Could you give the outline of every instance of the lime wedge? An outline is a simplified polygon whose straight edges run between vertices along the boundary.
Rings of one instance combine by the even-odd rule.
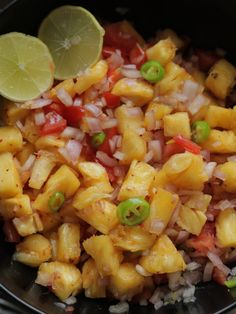
[[[82,71],[96,63],[100,57],[103,43],[104,30],[93,15],[84,8],[76,6],[67,6],[67,5],[55,9],[45,18],[40,26],[38,37],[48,46],[53,58],[55,65],[55,78],[61,80],[75,77]]]
[[[6,98],[11,100],[20,102],[36,98],[51,87],[53,83],[53,77],[54,67],[53,60],[47,47],[44,43],[37,38],[20,33],[13,32],[0,36],[0,94]]]

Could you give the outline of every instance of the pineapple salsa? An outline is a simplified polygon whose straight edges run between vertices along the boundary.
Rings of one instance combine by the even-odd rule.
[[[236,271],[228,267],[236,258],[236,114],[234,85],[236,74],[236,68],[226,60],[224,51],[205,51],[188,47],[190,43],[169,29],[159,31],[155,37],[146,43],[127,20],[103,26],[104,30],[89,12],[79,7],[66,6],[55,9],[42,23],[39,30],[39,38],[13,33],[0,36],[0,93],[3,97],[2,116],[5,126],[0,127],[0,215],[3,221],[6,240],[17,244],[13,260],[38,269],[36,283],[48,287],[60,300],[65,301],[82,292],[89,298],[113,298],[120,301],[118,305],[121,312],[127,310],[129,301],[146,305],[149,301],[157,309],[166,304],[182,300],[186,302],[194,301],[195,285],[200,282],[215,281],[230,288],[235,286]],[[111,306],[110,311],[115,313],[118,309]],[[33,52],[28,56],[26,47]],[[6,78],[6,70],[11,74]]]

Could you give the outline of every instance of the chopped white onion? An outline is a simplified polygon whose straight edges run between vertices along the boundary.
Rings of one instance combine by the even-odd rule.
[[[70,296],[70,297],[64,300],[64,304],[65,303],[68,305],[72,305],[76,303],[77,301],[76,297],[74,296]]]
[[[66,143],[65,148],[68,153],[68,155],[72,163],[75,164],[77,163],[81,153],[82,148],[82,144],[80,143],[76,140],[70,140]]]
[[[36,157],[35,155],[31,154],[27,159],[21,168],[21,172],[28,171],[33,165],[35,161]]]
[[[148,143],[148,147],[149,151],[152,151],[153,153],[153,160],[156,161],[160,161],[162,157],[162,149],[161,144],[159,140],[153,140]]]
[[[117,165],[117,161],[113,158],[112,158],[105,153],[101,151],[97,151],[96,154],[96,158],[101,161],[104,165],[109,167],[113,167]]]
[[[102,112],[100,108],[93,104],[87,104],[85,105],[84,106],[84,107],[87,111],[91,113],[96,117],[97,117],[102,114]]]
[[[193,115],[197,113],[203,106],[207,106],[209,102],[209,99],[201,94],[199,94],[189,105],[187,109],[188,109],[189,112]]]
[[[141,136],[141,135],[145,134],[146,130],[145,128],[137,128],[136,131],[139,136]]]
[[[178,235],[175,241],[176,244],[180,244],[184,242],[188,239],[189,235],[189,232],[185,231],[186,230],[181,230],[178,234]]]
[[[211,281],[212,277],[212,275],[214,267],[213,263],[209,261],[209,262],[206,263],[203,273],[203,282],[206,282]]]
[[[73,104],[73,100],[69,93],[63,88],[61,88],[56,91],[56,94],[59,100],[66,106],[72,106]]]
[[[118,166],[120,165],[116,166],[113,168],[114,174],[115,176],[119,178],[123,178],[125,175],[125,170],[124,166]]]
[[[148,277],[152,276],[152,274],[145,270],[141,265],[137,264],[136,264],[135,268],[138,273],[144,277]]]
[[[66,127],[60,135],[60,136],[64,138],[68,138],[75,139],[79,141],[83,140],[83,139],[85,135],[82,131],[76,128],[72,127],[68,127],[70,126]]]
[[[154,152],[150,151],[144,156],[144,162],[148,163],[148,162],[152,160],[153,156],[153,153]]]
[[[46,106],[51,104],[52,102],[52,100],[51,99],[47,99],[39,98],[40,99],[31,100],[26,102],[22,104],[21,103],[21,108],[28,109],[38,109]]]
[[[87,122],[89,129],[92,133],[96,133],[102,131],[102,129],[101,124],[99,119],[90,117],[86,117],[83,119]]]
[[[113,157],[119,160],[123,160],[124,158],[124,153],[120,152],[121,151],[116,151],[113,155]]]
[[[82,106],[83,100],[82,102],[82,98],[78,97],[76,97],[73,103],[73,106]]]
[[[200,153],[203,157],[203,159],[207,162],[211,161],[210,160],[210,152],[207,150],[201,150]]]
[[[213,174],[213,176],[223,181],[225,181],[225,174],[221,172],[221,171],[216,168]]]
[[[103,129],[107,129],[112,128],[116,126],[117,126],[117,119],[113,118],[112,119],[108,119],[101,121],[102,130]]]
[[[17,120],[16,122],[16,126],[20,129],[19,130],[23,132],[24,131],[24,127],[21,121],[19,120]]]
[[[236,155],[232,155],[234,156],[227,157],[227,161],[229,161],[236,162]]]
[[[141,117],[143,113],[142,112],[141,108],[139,107],[129,107],[131,108],[127,108],[126,110],[128,114],[128,115],[133,116],[139,116]]]
[[[218,202],[218,203],[214,205],[214,209],[218,209],[223,211],[224,210],[228,208],[232,208],[236,207],[236,199],[232,199],[234,200],[222,200]]]
[[[34,117],[35,123],[38,127],[39,126],[43,125],[46,121],[45,115],[44,112],[38,112],[34,114]]]
[[[155,234],[159,235],[164,230],[165,226],[164,222],[162,220],[158,219],[155,219],[155,218],[150,221],[149,232]]]
[[[128,78],[133,79],[141,78],[142,76],[140,72],[141,71],[139,71],[135,68],[125,68],[124,65],[121,69],[121,73],[124,77]]]
[[[199,93],[201,88],[199,84],[191,80],[185,80],[185,81],[183,85],[183,95],[187,97],[188,101],[192,101]]]
[[[126,302],[119,302],[118,304],[110,306],[109,308],[109,312],[112,313],[116,314],[127,313],[129,312],[129,304]]]
[[[112,53],[110,57],[106,60],[109,66],[109,70],[110,69],[112,70],[117,68],[123,65],[124,63],[124,59],[123,59],[119,50],[116,50],[116,51]]]
[[[110,118],[114,118],[114,114],[112,109],[106,109],[106,113]]]
[[[201,264],[198,263],[193,261],[193,262],[188,263],[186,266],[186,270],[191,271],[195,270],[201,267]]]
[[[223,263],[220,257],[217,255],[211,252],[208,252],[207,255],[209,259],[213,264],[216,267],[220,270],[227,276],[230,272],[230,268],[229,268],[225,265]]]
[[[207,175],[209,179],[213,176],[213,171],[214,173],[215,168],[217,165],[217,163],[215,162],[209,162],[205,164],[204,169],[207,174]]]

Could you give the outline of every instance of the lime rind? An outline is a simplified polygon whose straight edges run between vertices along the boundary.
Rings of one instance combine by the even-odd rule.
[[[44,19],[40,26],[38,35],[40,39],[46,43],[53,57],[55,65],[55,78],[60,80],[77,77],[78,73],[95,64],[99,60],[101,53],[103,42],[104,30],[93,15],[83,7],[66,5],[55,9]]]

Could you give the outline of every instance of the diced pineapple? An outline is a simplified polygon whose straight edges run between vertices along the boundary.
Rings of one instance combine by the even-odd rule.
[[[56,164],[53,159],[46,155],[43,154],[36,159],[32,168],[30,177],[28,185],[29,185],[29,187],[36,189],[40,189],[46,181],[48,178],[52,170],[55,166]]]
[[[12,154],[8,152],[3,152],[5,153],[0,153],[0,171],[1,175],[0,184],[0,199],[13,197],[17,194],[21,194],[22,192],[22,187],[18,171],[17,171],[13,158]]]
[[[99,83],[105,76],[108,70],[108,66],[106,61],[102,60],[100,60],[93,66],[84,71],[85,72],[80,75],[79,75],[76,82],[74,86],[74,91],[78,94],[80,95],[93,85]]]
[[[151,129],[149,127],[149,116],[151,112],[153,113],[155,120],[162,120],[164,117],[165,116],[171,113],[173,109],[169,106],[161,103],[151,102],[150,103],[147,108],[145,112],[145,118],[144,120],[145,126],[147,129]]]
[[[186,266],[182,256],[178,251],[168,236],[163,234],[158,238],[149,252],[147,256],[142,256],[139,263],[145,270],[151,273],[156,273],[160,274],[176,272],[177,271],[181,271],[185,270]]]
[[[112,293],[115,298],[125,300],[131,300],[133,296],[141,292],[143,288],[144,284],[144,277],[139,274],[136,270],[134,264],[130,263],[124,263],[119,266],[118,272],[110,277],[109,285],[109,289]]]
[[[81,222],[80,218],[78,217],[76,213],[77,213],[76,209],[73,206],[71,202],[63,205],[63,206],[60,210],[60,216],[64,222],[72,222],[78,224]]]
[[[57,260],[61,262],[77,264],[79,261],[81,251],[80,246],[80,226],[76,224],[70,223],[64,223],[59,227],[58,231],[57,252]]]
[[[15,156],[22,166],[24,164],[29,157],[30,155],[34,153],[35,149],[33,144],[26,142],[28,143],[23,144],[22,150],[15,155]]]
[[[89,298],[101,298],[106,297],[106,285],[104,279],[102,279],[97,270],[96,265],[94,260],[90,258],[90,259],[85,262],[82,269],[82,276],[83,288],[85,291],[85,296]]]
[[[222,107],[218,106],[210,105],[212,106],[209,106],[205,119],[209,124],[211,128],[213,128],[217,127],[227,129],[231,129],[232,111],[232,109]]]
[[[73,265],[60,262],[50,262],[41,264],[39,268],[37,277],[35,282],[41,285],[46,287],[50,287],[52,291],[56,296],[62,300],[66,299],[71,295],[77,295],[82,288],[82,277],[80,272],[78,268]]]
[[[124,78],[118,81],[114,86],[112,90],[112,93],[119,96],[128,98],[129,99],[137,106],[142,106],[146,104],[152,100],[154,92],[153,89],[152,85],[144,81],[138,79]]]
[[[122,134],[128,129],[130,129],[134,131],[137,131],[137,129],[144,127],[144,119],[143,112],[141,111],[137,114],[133,115],[129,114],[129,107],[126,105],[120,105],[115,111],[115,118],[117,119],[118,123],[118,128],[120,133]]]
[[[17,261],[29,266],[33,267],[37,267],[51,258],[52,251],[50,241],[46,238],[43,236],[39,234],[35,234],[27,237],[20,243],[16,246],[16,251],[13,256],[13,260]]]
[[[203,149],[208,150],[212,153],[219,153],[223,154],[224,153],[235,153],[236,151],[236,137],[233,131],[222,131],[214,129],[212,129],[209,136],[207,140],[202,143],[201,145]]]
[[[191,77],[185,70],[185,69],[178,65],[172,62],[171,62],[166,65],[165,71],[165,75],[163,79],[160,82],[156,83],[155,88],[157,94],[161,94],[161,95],[169,93],[176,91],[182,86],[183,82],[183,80],[191,79]]]
[[[63,89],[73,98],[75,95],[74,85],[74,80],[72,79],[66,79],[55,86],[46,94],[48,94],[47,96],[55,101],[57,100],[57,94],[58,90]]]
[[[151,233],[159,235],[163,232],[167,225],[171,217],[178,202],[178,196],[160,188],[158,188],[152,199],[150,206],[150,214],[148,218],[144,221],[143,225],[145,229]]]
[[[158,61],[164,66],[168,63],[172,61],[175,56],[176,50],[177,49],[173,41],[169,38],[161,40],[151,47],[146,50],[147,58],[149,60],[154,60]]]
[[[177,135],[181,135],[189,140],[191,137],[190,120],[188,114],[185,112],[178,112],[173,114],[165,115],[163,119],[164,125],[164,135],[168,137],[173,137]]]
[[[112,230],[119,222],[117,215],[117,209],[115,204],[106,200],[98,200],[93,202],[90,206],[76,211],[78,216],[103,234],[108,234],[110,230]]]
[[[61,218],[60,213],[52,213],[40,212],[40,218],[43,226],[43,230],[44,232],[48,232],[58,227],[61,223]]]
[[[97,269],[99,273],[102,277],[116,274],[119,268],[121,260],[122,260],[122,255],[120,251],[114,247],[114,246],[109,236],[105,235],[101,235],[99,236],[93,236],[83,242],[83,245],[85,250],[95,261]]]
[[[3,126],[1,127],[0,128],[0,152],[6,152],[6,151],[15,153],[16,152],[22,149],[23,144],[23,140],[21,132],[16,128],[12,126]]]
[[[219,215],[217,216],[216,225],[216,234],[217,240],[220,246],[223,247],[236,247],[236,213],[234,209],[232,209],[228,208],[223,211],[220,211]]]
[[[153,182],[152,183],[150,189],[150,193],[152,196],[155,195],[156,192],[158,188],[164,188],[168,182],[168,178],[165,171],[162,169],[158,171],[156,171]]]
[[[201,194],[192,195],[189,200],[185,203],[185,207],[186,206],[193,209],[201,211],[204,213],[206,212],[212,198],[212,196],[210,195],[201,193]]]
[[[115,229],[111,230],[111,231],[109,235],[114,245],[115,246],[122,249],[127,251],[134,252],[143,251],[150,248],[153,244],[155,240],[155,235],[151,234],[139,226],[135,226],[131,227],[122,225],[118,225]]]
[[[218,165],[216,169],[223,175],[224,179],[222,183],[222,186],[225,191],[231,193],[235,193],[236,191],[236,162],[230,161],[227,162],[219,165]]]
[[[15,125],[16,121],[24,119],[28,114],[29,112],[29,110],[21,107],[22,106],[17,106],[14,102],[4,99],[3,104],[3,116],[2,114],[5,123],[8,125]]]
[[[79,211],[85,209],[89,207],[96,201],[102,200],[108,198],[110,198],[110,194],[104,193],[100,191],[99,185],[95,186],[93,186],[83,189],[84,188],[79,189],[74,198],[73,201],[72,205]]]
[[[144,158],[147,151],[146,142],[143,138],[142,136],[138,135],[135,131],[128,129],[124,132],[122,140],[121,151],[124,155],[123,159],[119,162],[122,164],[129,165],[133,160],[142,161]]]
[[[118,200],[120,201],[125,200],[132,197],[145,197],[148,195],[150,186],[154,178],[155,174],[155,169],[151,166],[146,163],[142,162],[137,162],[135,159],[131,164],[129,170],[121,187],[118,196]]]
[[[204,183],[208,180],[208,176],[204,169],[204,163],[201,155],[197,155],[187,152],[171,156],[169,160],[164,164],[163,169],[167,177],[169,182],[177,186],[178,188],[192,190],[202,190],[204,186]]]
[[[83,182],[87,187],[92,186],[99,186],[100,191],[105,193],[109,193],[113,191],[113,187],[111,185],[106,170],[101,164],[93,162],[79,162],[78,164],[78,168],[83,177],[84,181]]]
[[[205,84],[206,86],[217,98],[224,99],[229,95],[231,88],[235,85],[236,70],[234,66],[230,63],[224,59],[221,59],[213,65],[207,78]]]
[[[13,223],[16,229],[20,236],[24,237],[29,235],[37,233],[38,231],[42,231],[43,230],[43,226],[40,218],[37,213],[29,215],[20,217],[21,218],[15,218],[13,219]]]
[[[33,144],[35,143],[40,136],[39,129],[39,127],[35,124],[33,116],[29,115],[30,116],[27,116],[25,121],[24,128],[22,131],[23,135],[23,138],[27,140],[29,142]]]
[[[15,217],[20,217],[32,214],[32,210],[29,196],[24,194],[19,194],[12,198],[0,200],[0,216],[1,216],[5,219],[11,219]]]
[[[37,141],[35,142],[35,146],[37,150],[45,149],[56,148],[64,147],[65,145],[65,141],[61,139],[59,139],[52,135],[46,135],[48,136],[43,136],[39,137]]]
[[[171,29],[164,29],[160,34],[160,38],[163,39],[170,38],[177,48],[180,49],[184,46],[184,41]]]
[[[201,211],[200,210],[190,209],[189,207],[185,206],[181,206],[179,214],[177,221],[177,224],[183,229],[194,235],[199,235],[202,229],[206,222],[207,218],[205,214]]]
[[[46,184],[44,188],[44,192],[38,195],[36,199],[33,203],[33,208],[36,210],[47,212],[51,212],[51,211],[48,204],[49,199],[55,192],[59,192],[63,193],[66,199],[71,197],[77,190],[79,188],[80,182],[73,170],[66,165],[62,165],[55,173],[51,175]]]

